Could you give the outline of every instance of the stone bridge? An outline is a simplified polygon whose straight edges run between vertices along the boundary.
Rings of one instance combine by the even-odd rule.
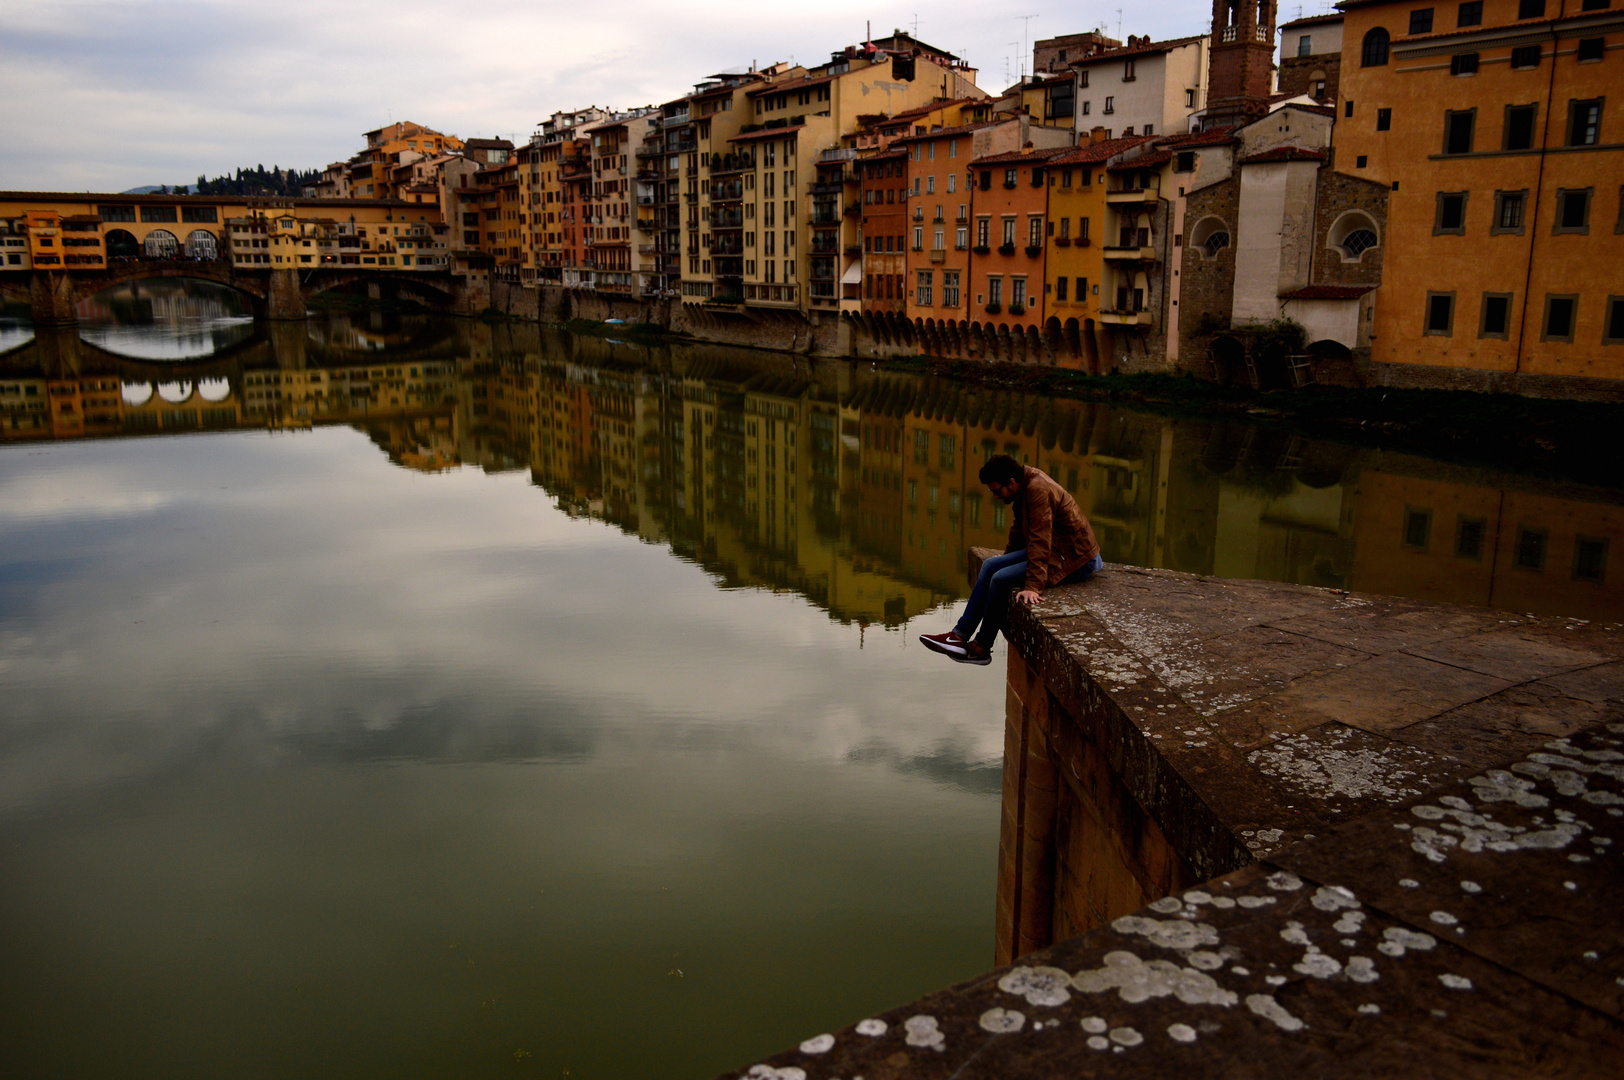
[[[0,300],[28,304],[36,326],[74,324],[78,304],[105,289],[131,281],[170,278],[182,278],[212,282],[229,287],[250,298],[256,318],[299,321],[307,315],[306,303],[321,293],[364,281],[372,299],[407,296],[436,310],[454,314],[476,314],[482,299],[467,289],[463,279],[443,271],[392,271],[340,266],[299,269],[256,269],[236,267],[230,260],[178,259],[133,259],[94,269],[0,272]]]

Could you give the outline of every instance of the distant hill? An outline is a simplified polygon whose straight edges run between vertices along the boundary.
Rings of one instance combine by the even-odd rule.
[[[129,189],[123,194],[188,194],[234,196],[275,196],[298,197],[303,187],[320,179],[320,170],[283,169],[274,165],[268,170],[262,164],[251,168],[237,168],[234,173],[210,178],[200,175],[194,183],[183,185],[148,185]]]

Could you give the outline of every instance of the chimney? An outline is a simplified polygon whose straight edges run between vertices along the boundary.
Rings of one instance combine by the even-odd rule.
[[[1089,134],[1089,141],[1091,145],[1105,141],[1107,137],[1107,130],[1102,126],[1097,126],[1092,128]]]

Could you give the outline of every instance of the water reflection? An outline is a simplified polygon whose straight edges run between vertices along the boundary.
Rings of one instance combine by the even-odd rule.
[[[25,319],[0,316],[0,355],[33,341],[34,334],[32,324]]]
[[[1006,511],[974,479],[984,455],[1003,451],[1045,469],[1076,496],[1094,523],[1109,561],[1586,617],[1613,617],[1624,605],[1609,546],[1621,527],[1618,489],[1552,488],[1526,479],[1303,437],[1235,420],[1176,421],[1098,404],[1048,400],[929,379],[728,349],[689,347],[650,349],[517,327],[376,314],[270,325],[266,338],[220,360],[173,369],[145,368],[56,335],[10,357],[0,389],[0,439],[73,438],[247,427],[292,431],[336,422],[359,427],[397,466],[430,473],[475,466],[487,472],[523,471],[570,515],[605,520],[703,565],[726,584],[798,591],[842,621],[894,626],[962,595],[965,547],[1003,544]]]
[[[86,342],[120,356],[137,359],[174,361],[209,357],[253,339],[256,331],[253,317],[242,294],[228,287],[204,281],[154,278],[112,286],[78,304],[79,334]]]

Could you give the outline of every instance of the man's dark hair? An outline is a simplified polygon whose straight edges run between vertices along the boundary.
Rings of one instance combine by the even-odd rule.
[[[1024,476],[1024,467],[1014,458],[1006,454],[997,454],[988,458],[979,471],[979,478],[983,484],[1013,480],[1020,481]]]

